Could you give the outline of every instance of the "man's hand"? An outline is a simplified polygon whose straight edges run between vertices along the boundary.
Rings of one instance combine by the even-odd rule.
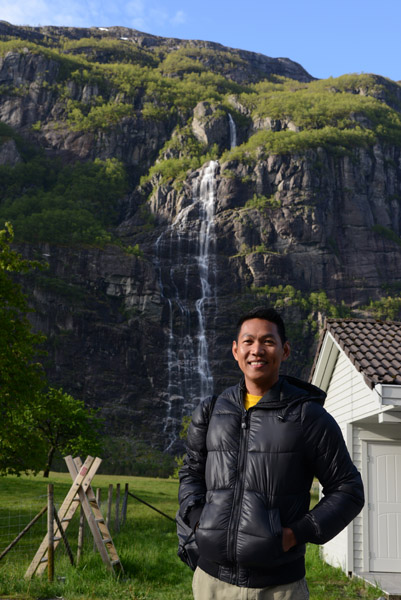
[[[292,530],[292,529],[284,527],[282,531],[282,545],[284,552],[286,552],[291,548],[297,544],[297,542],[294,534]]]

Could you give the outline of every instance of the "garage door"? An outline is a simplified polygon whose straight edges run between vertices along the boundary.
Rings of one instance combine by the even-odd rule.
[[[370,571],[383,572],[401,572],[401,446],[396,444],[370,443],[368,447],[368,499],[369,523]]]

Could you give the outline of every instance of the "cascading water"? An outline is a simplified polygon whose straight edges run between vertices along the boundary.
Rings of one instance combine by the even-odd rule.
[[[215,263],[213,249],[215,241],[214,232],[214,217],[216,198],[216,172],[218,168],[218,161],[209,161],[193,184],[192,193],[192,202],[178,213],[171,225],[161,234],[156,243],[156,251],[160,290],[164,303],[163,323],[167,341],[168,381],[163,399],[166,403],[166,414],[164,426],[165,450],[171,450],[178,438],[183,414],[189,414],[202,398],[206,397],[213,392],[213,379],[210,367],[206,329],[206,319],[216,308]]]
[[[230,132],[230,148],[234,148],[237,144],[237,140],[236,127],[235,123],[230,113],[228,113],[229,126]]]

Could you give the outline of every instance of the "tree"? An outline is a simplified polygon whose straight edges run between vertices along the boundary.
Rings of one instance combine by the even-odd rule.
[[[54,389],[48,386],[44,370],[37,358],[45,337],[33,332],[27,316],[31,310],[19,284],[14,281],[13,275],[24,273],[36,267],[44,267],[39,262],[25,260],[11,248],[13,237],[13,228],[8,222],[4,230],[0,230],[0,474],[18,474],[29,471],[36,473],[44,468],[44,476],[48,475],[56,451],[75,454],[97,453],[99,449],[98,432],[100,421],[95,415],[95,411],[86,409],[83,402],[74,398],[60,389]]]
[[[28,418],[32,427],[39,435],[46,448],[47,458],[43,476],[48,477],[53,460],[57,451],[62,455],[72,454],[77,455],[98,454],[100,450],[99,433],[101,422],[96,410],[86,408],[84,403],[59,389],[49,388],[45,394],[38,395],[34,408]]]
[[[31,469],[35,471],[40,467],[41,450],[37,443],[37,435],[27,427],[26,412],[33,403],[37,394],[41,392],[45,384],[43,368],[36,358],[40,344],[45,340],[43,336],[33,333],[27,315],[30,310],[21,288],[12,278],[12,273],[24,273],[40,264],[35,262],[24,260],[18,253],[11,249],[13,238],[13,230],[10,224],[6,222],[5,229],[0,230],[0,473],[18,473]]]

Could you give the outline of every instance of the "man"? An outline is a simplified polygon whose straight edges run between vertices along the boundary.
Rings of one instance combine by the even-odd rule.
[[[323,407],[325,393],[315,386],[291,377],[279,375],[280,366],[291,354],[281,316],[273,309],[257,308],[240,318],[232,350],[244,377],[239,384],[224,391],[213,403],[211,399],[201,402],[194,412],[188,431],[187,454],[180,475],[180,514],[195,532],[200,554],[193,581],[194,600],[307,600],[309,595],[305,579],[305,542],[322,544],[338,534],[361,510],[364,502],[363,488],[360,475],[351,461],[338,425]],[[323,486],[323,497],[313,509],[309,511],[310,489],[315,475]]]

